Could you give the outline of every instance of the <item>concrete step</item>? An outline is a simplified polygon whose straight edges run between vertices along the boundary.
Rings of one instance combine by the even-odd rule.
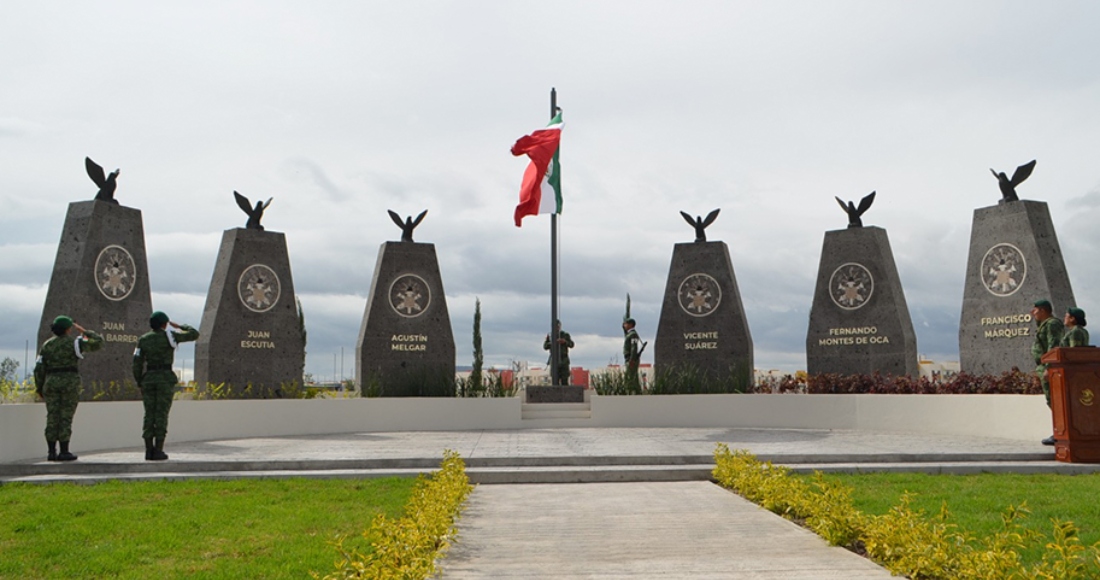
[[[149,462],[141,459],[141,450],[134,449],[134,461],[106,461],[44,462],[0,465],[0,482],[25,482],[42,483],[64,481],[88,483],[110,480],[242,479],[303,477],[310,478],[340,478],[409,477],[438,469],[439,457],[252,461],[188,460],[185,453],[165,462]],[[466,459],[467,472],[474,483],[562,483],[708,480],[713,466],[713,457],[708,455],[623,455],[579,456],[541,456],[475,457]],[[1056,473],[1071,474],[1100,472],[1100,465],[1062,463],[1053,461],[1051,453],[1019,452],[1015,453],[955,453],[927,454],[869,453],[761,455],[757,459],[788,467],[798,473],[811,473],[815,471],[853,473],[879,471],[963,474],[984,472],[1005,473]]]
[[[591,403],[533,403],[521,405],[521,419],[526,420],[551,419],[591,419]]]

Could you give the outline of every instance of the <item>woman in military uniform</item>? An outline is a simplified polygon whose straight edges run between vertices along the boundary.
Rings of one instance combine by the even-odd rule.
[[[48,446],[48,461],[70,461],[78,459],[69,449],[72,421],[81,396],[82,385],[79,373],[79,363],[87,352],[99,350],[104,342],[102,336],[75,323],[70,317],[62,315],[54,319],[50,329],[54,335],[43,344],[36,362],[34,373],[37,394],[45,400],[47,411],[45,435]],[[73,339],[71,334],[74,327],[81,335]],[[60,442],[60,454],[56,449]]]
[[[1089,332],[1084,328],[1087,324],[1084,310],[1074,307],[1069,307],[1063,319],[1065,329],[1060,347],[1080,347],[1089,345]]]

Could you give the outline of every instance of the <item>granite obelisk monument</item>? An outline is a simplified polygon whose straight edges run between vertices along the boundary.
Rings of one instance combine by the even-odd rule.
[[[95,199],[71,203],[68,208],[47,293],[38,334],[39,346],[52,335],[49,329],[51,321],[60,314],[70,315],[77,322],[102,334],[105,339],[103,350],[84,360],[80,366],[85,400],[93,391],[109,398],[141,398],[136,388],[122,388],[133,383],[131,363],[137,338],[148,330],[152,307],[141,210],[120,205],[114,198],[118,169],[107,176],[100,166],[86,157],[86,171],[99,188]]]
[[[296,298],[285,235],[279,232],[266,231],[259,222],[271,201],[257,202],[253,208],[245,197],[234,191],[236,202],[249,217],[246,227],[225,230],[209,288],[195,353],[195,381],[202,389],[209,385],[219,385],[229,397],[256,398],[275,398],[284,396],[284,389],[301,385],[304,370],[305,334]]]
[[[878,227],[863,227],[861,217],[876,197],[874,191],[862,199],[858,207],[851,202],[838,201],[849,217],[848,229],[825,232],[807,336],[807,372],[812,375],[825,373],[852,374],[917,375],[919,371],[915,333],[886,231]]]
[[[677,243],[674,247],[655,340],[654,365],[659,373],[695,373],[704,383],[726,390],[745,390],[751,386],[753,377],[753,344],[727,245],[722,241],[706,241],[705,229],[716,219],[719,212],[716,208],[705,218],[680,213],[695,230],[695,242]]]
[[[975,209],[974,213],[965,282],[959,334],[960,368],[966,372],[976,374],[996,374],[1017,368],[1028,372],[1036,367],[1030,351],[1035,327],[1030,311],[1036,299],[1049,299],[1054,306],[1057,317],[1068,307],[1076,305],[1073,292],[1047,204],[1043,202],[1019,199],[1014,189],[1033,172],[1036,162],[1032,161],[1017,168],[1011,179],[1003,173],[993,172],[999,182],[1002,198],[997,205]]]
[[[381,245],[357,344],[356,365],[356,378],[364,394],[375,396],[453,396],[455,391],[455,345],[434,244],[413,242],[413,231],[426,215],[426,210],[414,219],[410,217],[402,221],[396,213],[389,211],[391,218],[402,230],[401,242],[386,242]]]

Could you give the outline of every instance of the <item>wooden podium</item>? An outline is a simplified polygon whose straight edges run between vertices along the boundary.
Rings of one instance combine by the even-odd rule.
[[[1053,432],[1056,440],[1055,451],[1057,461],[1076,463],[1100,463],[1100,347],[1059,347],[1045,354],[1041,360],[1048,365],[1048,375],[1051,392],[1051,406],[1053,417]]]

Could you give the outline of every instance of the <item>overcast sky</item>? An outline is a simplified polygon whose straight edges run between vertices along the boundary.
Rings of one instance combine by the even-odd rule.
[[[679,214],[723,209],[707,238],[727,242],[755,344],[757,368],[804,369],[804,344],[823,235],[848,223],[832,196],[855,200],[877,189],[875,204],[862,220],[888,231],[922,355],[957,361],[959,316],[973,210],[1001,198],[989,167],[1005,171],[1037,158],[1035,173],[1019,190],[1021,198],[1048,201],[1079,306],[1092,312],[1100,275],[1095,266],[1100,237],[1100,34],[1100,2],[1044,2],[701,2],[284,2],[250,2],[24,2],[5,5],[0,70],[0,353],[23,362],[26,340],[32,350],[67,206],[96,193],[83,168],[84,155],[121,172],[116,199],[143,212],[154,307],[198,325],[223,230],[245,225],[231,192],[274,201],[263,217],[267,229],[284,232],[309,331],[307,371],[328,379],[343,347],[345,376],[353,375],[353,354],[380,243],[400,237],[385,210],[408,215],[430,210],[415,239],[436,244],[461,365],[470,364],[474,298],[481,298],[486,363],[546,360],[540,345],[549,325],[549,218],[528,218],[518,230],[511,221],[526,160],[508,154],[515,139],[547,123],[550,87],[556,87],[566,123],[562,139],[562,319],[576,341],[573,364],[598,367],[621,358],[621,320],[627,292],[643,338],[653,341],[673,245],[694,238]]]

